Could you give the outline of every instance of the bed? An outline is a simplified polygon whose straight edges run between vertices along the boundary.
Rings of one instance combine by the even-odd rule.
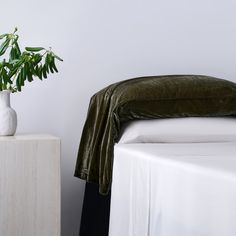
[[[91,98],[87,117],[82,134],[75,171],[75,176],[87,181],[86,186],[80,232],[81,236],[118,236],[205,236],[236,235],[236,227],[234,223],[236,212],[233,201],[236,197],[236,147],[236,127],[235,123],[236,109],[236,83],[207,76],[185,75],[173,75],[136,78],[119,82],[102,89]]]

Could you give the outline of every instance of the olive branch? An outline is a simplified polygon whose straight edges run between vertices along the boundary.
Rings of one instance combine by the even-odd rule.
[[[0,91],[5,90],[9,90],[13,93],[16,92],[20,92],[26,81],[31,82],[36,78],[41,79],[39,80],[47,79],[48,74],[58,72],[55,62],[55,60],[64,61],[54,53],[50,48],[49,50],[42,47],[25,47],[25,51],[21,51],[18,42],[19,37],[16,33],[18,29],[16,27],[13,33],[4,34],[0,35],[0,40],[4,41],[0,46],[0,58],[3,57],[6,52],[9,51],[8,57],[0,61]]]

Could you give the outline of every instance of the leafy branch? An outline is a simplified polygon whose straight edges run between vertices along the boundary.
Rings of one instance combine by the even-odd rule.
[[[25,47],[25,51],[21,51],[18,42],[19,37],[16,33],[18,28],[15,28],[14,32],[6,34],[0,35],[0,40],[4,41],[0,44],[0,58],[3,57],[6,52],[9,51],[8,58],[5,58],[0,61],[0,91],[5,90],[9,90],[14,93],[15,92],[20,92],[26,81],[31,82],[36,78],[41,79],[39,80],[47,79],[48,74],[58,72],[56,65],[56,60],[64,61],[54,53],[50,48],[49,50],[42,47]]]

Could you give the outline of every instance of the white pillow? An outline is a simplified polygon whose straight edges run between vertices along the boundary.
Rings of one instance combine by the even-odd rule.
[[[186,118],[171,118],[165,119],[143,120],[139,120],[128,122],[122,126],[121,134],[120,138],[119,143],[160,143],[191,142],[225,142],[236,141],[236,118],[222,117],[207,118],[199,117],[190,117]]]

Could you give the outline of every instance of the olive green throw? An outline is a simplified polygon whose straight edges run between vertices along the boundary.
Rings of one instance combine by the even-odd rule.
[[[170,76],[158,76],[137,78],[119,82],[111,85],[96,93],[91,99],[86,122],[84,126],[79,149],[75,173],[75,176],[90,182],[94,182],[99,184],[100,193],[105,194],[109,191],[111,185],[112,177],[113,153],[114,145],[118,138],[121,124],[126,121],[136,119],[149,119],[179,117],[200,116],[208,117],[213,116],[236,116],[236,84],[229,81],[206,76],[186,75],[172,75]]]

